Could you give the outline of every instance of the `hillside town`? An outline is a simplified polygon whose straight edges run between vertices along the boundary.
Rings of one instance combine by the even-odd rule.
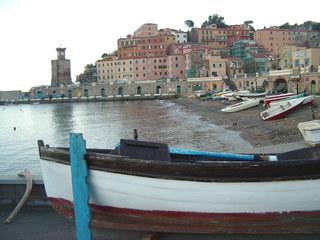
[[[117,40],[117,49],[111,53],[104,53],[95,63],[85,66],[85,71],[78,75],[74,84],[71,78],[71,61],[66,58],[66,48],[57,47],[57,59],[51,61],[52,71],[51,86],[33,86],[29,92],[13,91],[0,91],[0,101],[20,102],[33,100],[56,99],[125,99],[144,96],[155,97],[173,95],[191,96],[196,90],[211,91],[219,91],[227,89],[236,90],[246,89],[255,92],[262,92],[268,90],[273,93],[282,92],[291,92],[296,93],[304,91],[311,94],[318,94],[320,90],[320,35],[318,29],[312,31],[311,24],[307,22],[302,25],[307,27],[292,26],[287,24],[255,30],[252,26],[253,21],[246,21],[242,24],[234,25],[226,25],[221,17],[215,14],[203,23],[201,27],[194,27],[192,20],[186,20],[185,24],[190,30],[184,31],[168,28],[159,29],[156,23],[145,23],[131,34]]]

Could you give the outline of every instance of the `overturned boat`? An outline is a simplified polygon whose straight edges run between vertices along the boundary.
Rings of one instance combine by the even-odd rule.
[[[85,157],[89,169],[88,182],[90,194],[90,203],[93,226],[116,229],[141,230],[164,232],[229,233],[320,233],[320,148],[309,148],[280,154],[276,156],[222,153],[202,152],[170,148],[166,144],[122,139],[118,147],[114,149],[87,149]],[[43,141],[38,141],[40,160],[43,178],[47,195],[53,206],[58,212],[69,218],[73,218],[73,199],[69,149],[52,147],[44,145]]]

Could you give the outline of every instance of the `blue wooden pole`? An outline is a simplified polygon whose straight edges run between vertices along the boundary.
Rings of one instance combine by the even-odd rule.
[[[92,238],[91,228],[90,224],[91,220],[91,215],[89,205],[89,200],[90,196],[87,182],[88,170],[87,164],[83,156],[86,154],[86,142],[83,138],[82,134],[71,133],[69,134],[70,156],[71,168],[74,203],[74,212],[75,216],[76,230],[77,240],[91,240]]]

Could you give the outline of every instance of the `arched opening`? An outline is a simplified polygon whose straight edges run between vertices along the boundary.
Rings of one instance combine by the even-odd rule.
[[[68,90],[68,98],[71,99],[72,97],[72,91],[70,90]]]
[[[180,85],[177,85],[176,88],[176,92],[177,94],[181,94],[182,93],[182,89]]]
[[[157,86],[156,89],[156,94],[161,94],[161,86]]]
[[[279,92],[286,93],[287,91],[287,83],[285,79],[277,79],[274,83],[274,91],[277,93],[281,93]]]
[[[106,96],[105,89],[103,87],[101,90],[101,96],[104,97]]]
[[[58,96],[56,91],[54,90],[52,94],[53,99],[54,98],[58,98],[60,96]]]
[[[212,84],[212,89],[213,91],[217,89],[217,85],[216,84]]]
[[[311,82],[311,95],[315,95],[316,93],[316,83],[313,79]]]
[[[140,95],[141,95],[142,91],[140,86],[138,86],[137,89],[137,94]]]
[[[36,95],[36,99],[43,99],[44,97],[44,95],[42,91],[37,91]]]
[[[88,98],[89,97],[88,90],[89,89],[84,89],[84,96]]]
[[[123,95],[123,89],[124,88],[120,87],[118,89],[118,95]]]

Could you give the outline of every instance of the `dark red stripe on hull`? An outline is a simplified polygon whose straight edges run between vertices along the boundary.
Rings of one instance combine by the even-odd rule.
[[[165,211],[152,211],[138,210],[91,205],[92,217],[92,225],[96,227],[115,229],[146,231],[165,232],[198,233],[225,233],[234,234],[238,233],[249,234],[286,234],[309,233],[320,233],[320,211],[304,212],[262,213],[203,213],[187,212]],[[73,204],[69,201],[63,199],[49,198],[54,208],[61,214],[70,219],[73,219]]]
[[[268,119],[267,120],[271,121],[276,120],[282,118],[295,110],[303,104],[301,102],[300,104],[288,110],[283,112]]]

